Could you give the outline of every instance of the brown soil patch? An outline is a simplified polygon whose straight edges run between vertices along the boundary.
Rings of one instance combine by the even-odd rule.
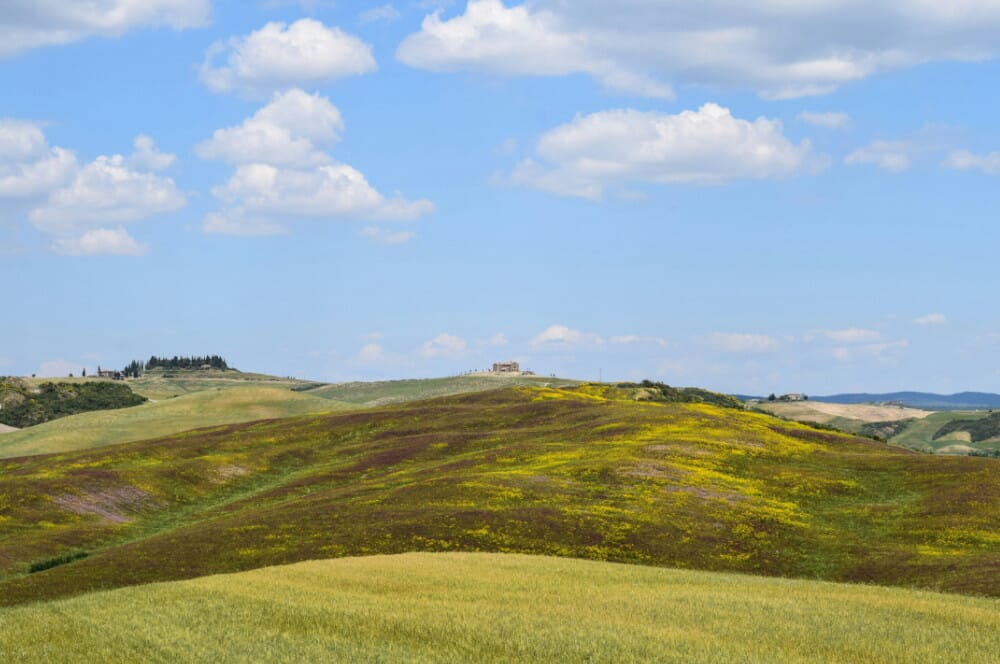
[[[133,520],[122,511],[136,511],[157,503],[147,492],[134,487],[126,486],[124,487],[115,487],[78,494],[64,494],[52,498],[53,502],[74,513],[84,515],[96,515],[114,523],[126,523]]]
[[[665,479],[673,481],[681,481],[689,473],[668,466],[666,467],[652,463],[639,463],[634,466],[619,471],[621,475],[628,477],[634,477],[644,479]]]
[[[217,484],[224,484],[236,478],[250,474],[249,470],[240,466],[234,465],[223,465],[213,470],[211,481]]]
[[[670,493],[685,493],[696,497],[703,500],[715,500],[733,504],[745,502],[748,498],[742,494],[731,491],[714,490],[703,487],[687,486],[669,486],[664,489]]]

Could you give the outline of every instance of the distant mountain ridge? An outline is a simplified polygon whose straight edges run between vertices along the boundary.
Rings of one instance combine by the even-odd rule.
[[[895,404],[928,410],[976,410],[1000,408],[1000,394],[979,392],[963,392],[950,395],[911,391],[876,394],[870,393],[849,393],[826,396],[811,396],[807,398],[813,401],[840,404]],[[766,396],[733,394],[733,396],[743,401],[760,400],[767,400]]]
[[[813,400],[823,402],[845,404],[883,403],[896,403],[907,406],[932,410],[956,410],[1000,408],[1000,394],[977,392],[965,392],[949,395],[910,391],[878,394],[859,393],[849,394],[840,394],[828,396],[810,396]]]

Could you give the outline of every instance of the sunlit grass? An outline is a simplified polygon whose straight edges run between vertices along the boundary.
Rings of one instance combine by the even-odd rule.
[[[202,427],[341,410],[347,406],[337,402],[291,391],[280,387],[233,387],[225,389],[210,389],[186,395],[124,409],[83,413],[4,435],[0,440],[0,458],[71,451],[163,436]]]
[[[1000,601],[875,587],[772,579],[516,555],[478,554],[409,554],[323,561],[98,593],[62,601],[0,610],[0,660],[50,662],[89,661],[267,661],[630,662],[934,662],[993,663],[1000,650]]]

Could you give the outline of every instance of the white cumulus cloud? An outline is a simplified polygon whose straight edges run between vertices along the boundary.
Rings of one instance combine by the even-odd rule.
[[[434,205],[428,200],[409,200],[398,194],[388,198],[374,188],[359,170],[337,161],[321,147],[337,142],[344,127],[340,113],[326,98],[294,89],[274,95],[271,102],[238,126],[217,130],[211,139],[198,144],[196,151],[202,158],[223,160],[238,166],[227,182],[212,189],[214,196],[224,204],[224,209],[207,215],[202,225],[205,232],[235,235],[271,235],[286,231],[286,222],[296,219],[345,219],[387,221],[417,219],[433,211]],[[400,235],[388,239],[400,243],[406,236]]]
[[[623,335],[619,336],[614,336],[609,339],[610,343],[616,345],[654,345],[662,347],[669,347],[669,342],[663,338],[652,336],[628,335]]]
[[[210,47],[199,71],[200,80],[211,90],[218,93],[239,92],[253,96],[265,95],[295,86],[328,82],[345,77],[369,73],[377,68],[370,46],[358,38],[335,27],[331,28],[313,19],[304,18],[290,24],[272,22],[246,36],[232,38],[226,43],[217,42]],[[214,63],[221,55],[226,62],[218,67]]]
[[[71,151],[57,147],[50,147],[40,126],[32,122],[10,119],[0,119],[0,198],[25,199],[39,196],[68,181],[78,168],[77,159]]]
[[[362,23],[383,22],[390,23],[399,19],[402,15],[390,2],[364,11],[360,14],[359,19]]]
[[[468,70],[508,75],[560,75],[585,72],[609,88],[653,96],[669,96],[671,84],[752,89],[765,97],[784,98],[823,94],[871,75],[933,61],[976,61],[994,58],[1000,50],[995,34],[1000,30],[1000,5],[994,0],[963,0],[959,2],[824,0],[797,2],[775,0],[735,3],[730,0],[618,0],[531,0],[518,4],[492,0],[469,0],[463,13],[445,19],[440,8],[424,20],[420,30],[403,41],[396,56],[411,66],[438,71]]]
[[[715,333],[703,338],[704,342],[724,352],[739,353],[766,353],[778,351],[780,344],[777,339],[767,335],[747,333]]]
[[[317,146],[330,146],[337,141],[344,128],[343,119],[338,109],[325,98],[296,88],[273,95],[271,102],[238,126],[219,129],[214,132],[212,138],[196,145],[196,153],[204,159],[218,159],[234,164],[260,163],[308,166],[329,163],[333,159]]]
[[[622,66],[593,47],[586,35],[564,31],[559,25],[559,16],[546,10],[534,11],[526,5],[508,8],[499,0],[471,0],[464,15],[443,21],[438,11],[423,20],[421,31],[406,38],[398,49],[397,57],[410,66],[437,71],[483,71],[503,75],[551,76],[584,73],[592,75],[608,89],[667,99],[675,97],[672,88],[630,68]]]
[[[521,162],[503,182],[538,188],[561,195],[599,199],[608,184],[634,182],[716,184],[735,179],[761,179],[782,178],[805,172],[817,172],[826,166],[827,158],[814,154],[808,140],[795,145],[784,136],[781,122],[761,117],[752,121],[735,118],[728,109],[709,103],[696,110],[670,114],[632,110],[610,110],[582,116],[543,135],[537,145],[537,154],[544,164],[532,159]]]
[[[420,350],[420,355],[427,358],[454,356],[462,354],[467,349],[467,343],[463,338],[445,333],[443,333],[424,343]]]
[[[115,37],[135,28],[167,26],[176,29],[182,29],[203,26],[209,21],[211,0],[91,0],[84,2],[49,0],[36,0],[28,2],[8,1],[0,3],[0,31],[3,35],[0,45],[0,57],[12,55],[36,47],[68,44],[93,36]]]
[[[140,135],[134,141],[135,152],[128,158],[121,155],[99,156],[92,162],[82,166],[71,151],[49,145],[40,126],[30,122],[14,120],[0,120],[0,200],[17,200],[29,208],[28,219],[37,229],[50,236],[55,252],[67,254],[93,254],[104,253],[138,255],[146,251],[146,247],[129,236],[120,225],[179,209],[187,203],[185,197],[170,178],[151,172],[171,166],[175,159],[174,155],[160,152],[151,137]]]
[[[559,347],[589,345],[601,345],[605,341],[599,335],[570,328],[564,325],[557,324],[550,326],[541,332],[532,339],[531,345],[537,348],[544,347]]]
[[[808,342],[814,341],[818,338],[823,339],[837,343],[857,343],[879,339],[881,335],[875,330],[853,327],[836,330],[812,330],[806,335],[804,340]]]
[[[798,114],[797,119],[801,122],[814,126],[828,129],[839,130],[849,128],[853,122],[848,114],[840,112],[810,112],[806,111]]]
[[[148,246],[137,241],[129,235],[123,227],[112,229],[103,228],[87,231],[78,237],[64,237],[56,238],[53,242],[53,250],[57,253],[68,255],[117,255],[140,256],[148,252]]]
[[[876,166],[884,170],[894,173],[900,173],[907,170],[911,167],[915,149],[913,145],[906,141],[897,141],[875,140],[867,146],[855,150],[845,158],[845,162],[849,165],[867,164]]]
[[[931,313],[914,319],[913,323],[917,325],[923,326],[946,325],[948,321],[946,315],[939,313]]]
[[[981,155],[973,153],[967,150],[960,150],[950,153],[944,163],[946,167],[957,170],[977,170],[988,175],[1000,175],[1000,152],[993,152]]]
[[[509,345],[510,341],[506,335],[502,333],[498,333],[489,338],[477,341],[477,345],[491,347],[500,347]]]
[[[409,231],[390,231],[377,227],[365,227],[360,233],[361,237],[376,244],[389,245],[398,245],[410,242],[417,235],[413,232]]]
[[[134,140],[134,151],[129,160],[129,166],[138,170],[158,171],[167,169],[175,163],[177,155],[160,152],[152,138],[145,135],[139,135]]]
[[[855,361],[865,359],[891,364],[897,362],[901,353],[909,347],[909,341],[905,340],[865,344],[848,347],[833,347],[830,352],[832,357],[837,360],[843,362]]]
[[[32,210],[29,216],[34,225],[45,232],[55,234],[71,233],[81,226],[89,227],[98,224],[131,222],[178,209],[185,205],[186,199],[170,178],[131,170],[122,155],[100,157],[83,167],[69,184],[52,192],[47,201]]]
[[[359,352],[357,357],[357,361],[364,364],[378,363],[383,357],[384,353],[384,349],[380,344],[374,343],[370,343],[364,345]]]

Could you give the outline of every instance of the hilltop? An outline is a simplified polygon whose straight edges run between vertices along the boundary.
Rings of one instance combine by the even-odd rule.
[[[91,450],[0,460],[0,539],[0,603],[12,604],[134,584],[182,579],[312,559],[416,551],[483,551],[529,553],[765,575],[868,582],[1000,596],[1000,474],[995,459],[923,456],[871,441],[710,404],[640,402],[606,385],[559,389],[520,387],[382,407],[370,410],[231,425]],[[50,568],[29,575],[29,566]]]
[[[366,407],[379,406],[496,389],[521,386],[548,387],[559,387],[577,385],[580,381],[549,377],[481,373],[477,374],[425,379],[411,379],[384,381],[335,383],[336,384],[313,383],[294,388],[312,395]]]
[[[312,562],[92,594],[68,600],[0,610],[0,659],[22,661],[380,661],[572,662],[593,661],[719,662],[779,662],[860,661],[875,663],[956,661],[968,664],[992,662],[1000,648],[1000,601],[877,587],[775,579],[516,555],[436,553],[352,558]]]

